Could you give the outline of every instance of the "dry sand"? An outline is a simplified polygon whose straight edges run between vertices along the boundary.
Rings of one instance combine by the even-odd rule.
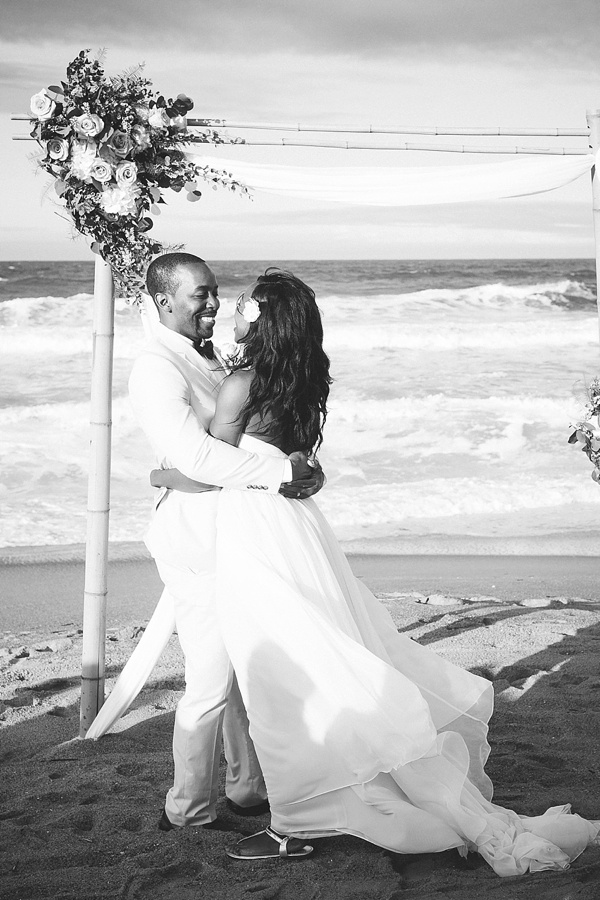
[[[171,739],[174,709],[183,689],[181,655],[174,637],[140,697],[111,733],[96,743],[78,740],[78,689],[81,649],[81,564],[73,557],[56,555],[42,564],[30,564],[24,550],[15,564],[0,567],[3,590],[3,631],[0,635],[0,899],[7,900],[49,898],[153,900],[362,900],[488,900],[597,900],[600,896],[600,846],[592,846],[565,872],[501,879],[475,854],[463,861],[455,851],[415,857],[396,855],[350,837],[317,840],[313,857],[301,862],[236,862],[226,856],[223,848],[266,825],[269,819],[242,819],[227,811],[222,797],[218,811],[226,830],[212,831],[191,828],[164,834],[155,827],[171,777]],[[494,680],[497,707],[490,729],[491,758],[487,768],[496,786],[495,801],[525,814],[539,814],[548,807],[569,802],[585,817],[600,819],[600,587],[595,591],[597,560],[588,558],[426,557],[361,557],[351,558],[354,571],[381,596],[401,631],[447,658]],[[111,563],[112,596],[107,647],[107,689],[131,652],[158,595],[159,583],[147,559]]]

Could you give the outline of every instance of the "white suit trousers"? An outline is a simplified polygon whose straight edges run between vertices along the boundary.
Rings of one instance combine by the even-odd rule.
[[[250,806],[261,802],[267,795],[261,770],[248,731],[248,721],[229,658],[224,646],[216,614],[215,573],[199,573],[173,566],[160,559],[155,559],[160,576],[174,600],[176,623],[179,641],[185,657],[185,692],[177,707],[173,737],[174,783],[166,796],[165,809],[169,820],[176,826],[207,824],[215,819],[218,793],[218,776],[224,720],[225,724],[225,753],[228,764],[226,791],[228,797],[241,806]]]

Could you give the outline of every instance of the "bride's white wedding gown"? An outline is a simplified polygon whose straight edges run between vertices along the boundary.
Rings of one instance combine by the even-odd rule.
[[[543,816],[524,817],[491,803],[492,786],[483,769],[489,750],[485,735],[493,704],[492,683],[453,665],[398,632],[386,610],[354,575],[328,524],[312,500],[294,501],[279,495],[223,490],[220,495],[217,534],[218,601],[224,637],[248,711],[252,736],[265,775],[274,830],[307,838],[347,832],[399,853],[435,852],[455,847],[461,852],[476,849],[501,876],[567,867],[598,834],[598,827],[562,806],[548,810]],[[244,434],[240,445],[259,454],[281,454],[278,449]]]

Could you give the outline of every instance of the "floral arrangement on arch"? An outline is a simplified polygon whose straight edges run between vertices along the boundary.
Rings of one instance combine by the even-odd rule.
[[[168,100],[154,91],[150,81],[143,77],[141,67],[114,77],[107,76],[100,61],[89,57],[89,50],[82,50],[67,68],[66,82],[40,90],[31,99],[31,135],[42,147],[43,155],[37,157],[38,165],[55,178],[55,191],[64,204],[77,230],[92,239],[92,249],[111,265],[119,295],[139,301],[146,267],[154,255],[167,248],[147,234],[153,226],[152,216],[159,215],[165,189],[186,192],[189,201],[200,200],[199,182],[249,195],[249,190],[226,172],[190,162],[184,148],[191,143],[238,143],[241,139],[229,139],[210,127],[192,136],[187,130],[186,116],[194,104],[184,93]]]
[[[569,443],[581,445],[581,449],[592,463],[594,467],[591,476],[595,482],[600,483],[600,429],[591,422],[592,417],[596,417],[600,427],[600,389],[600,377],[595,377],[587,387],[586,392],[588,399],[585,405],[585,413],[581,421],[576,424],[568,440]]]

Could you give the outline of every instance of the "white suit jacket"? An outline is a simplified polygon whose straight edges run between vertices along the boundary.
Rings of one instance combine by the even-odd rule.
[[[215,410],[217,391],[225,375],[220,359],[210,360],[200,356],[187,338],[157,323],[152,337],[134,364],[129,381],[129,394],[135,414],[153,448],[160,466],[177,468],[190,478],[210,484],[242,490],[261,490],[276,494],[283,481],[291,480],[291,463],[287,460],[259,456],[216,440],[206,430]],[[214,550],[214,521],[219,492],[192,494],[171,491],[166,498],[164,489],[157,499],[157,508],[145,541],[154,557],[188,568],[202,569]]]

